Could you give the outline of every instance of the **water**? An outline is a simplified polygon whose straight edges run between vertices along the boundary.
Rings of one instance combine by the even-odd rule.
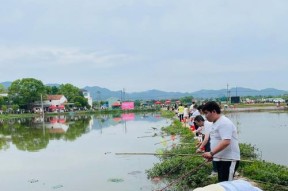
[[[288,145],[288,141],[287,137],[288,133],[288,113],[286,112],[240,112],[236,113],[232,113],[225,115],[230,118],[238,128],[239,134],[239,138],[240,142],[245,143],[249,143],[253,145],[259,149],[262,159],[271,162],[288,166],[288,153],[285,147]]]
[[[22,123],[10,121],[9,123],[0,126],[1,142],[0,162],[1,166],[0,169],[1,189],[6,191],[19,190],[28,191],[35,190],[39,191],[46,190],[84,191],[101,190],[105,191],[116,190],[124,191],[141,190],[151,190],[159,188],[162,185],[155,184],[148,179],[145,170],[150,168],[159,160],[154,156],[133,156],[115,155],[115,153],[124,152],[152,152],[163,147],[161,144],[155,146],[154,144],[161,141],[162,137],[154,137],[136,138],[143,136],[150,136],[160,132],[160,128],[170,124],[169,120],[161,118],[157,115],[151,114],[144,116],[131,114],[114,117],[110,116],[95,117],[95,116],[76,117],[71,119],[64,117],[60,119],[55,118],[46,119],[44,125],[40,120],[28,121],[23,119]]]
[[[133,191],[137,190],[150,191],[164,187],[147,179],[146,170],[152,168],[154,163],[158,163],[158,158],[154,156],[130,155],[115,155],[115,153],[130,152],[134,153],[141,152],[154,153],[159,151],[167,145],[155,144],[171,137],[159,137],[161,127],[170,125],[170,120],[164,119],[155,114],[138,115],[129,114],[114,116],[91,116],[49,117],[43,122],[40,118],[11,120],[4,123],[0,121],[0,169],[1,189],[8,191],[20,190],[25,191],[44,191],[48,190],[71,191],[90,191],[94,190],[113,191]],[[280,164],[288,165],[288,155],[285,148],[288,142],[286,138],[288,131],[288,113],[252,112],[246,113],[240,112],[226,115],[238,126],[240,142],[250,143],[260,149],[263,159]],[[152,137],[156,132],[157,136]]]

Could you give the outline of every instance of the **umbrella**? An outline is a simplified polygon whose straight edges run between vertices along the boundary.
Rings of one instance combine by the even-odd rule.
[[[60,105],[59,104],[58,109],[65,109],[65,106],[64,105]]]
[[[155,104],[161,104],[161,102],[160,101],[156,101]]]
[[[58,108],[54,105],[51,105],[50,104],[49,109],[55,109]]]
[[[170,104],[171,102],[171,100],[167,100],[166,99],[165,104]]]

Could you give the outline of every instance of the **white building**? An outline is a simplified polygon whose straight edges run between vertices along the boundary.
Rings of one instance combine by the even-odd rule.
[[[84,96],[88,101],[88,103],[92,108],[93,102],[92,97],[91,97],[89,92],[88,91],[83,89],[82,92]]]

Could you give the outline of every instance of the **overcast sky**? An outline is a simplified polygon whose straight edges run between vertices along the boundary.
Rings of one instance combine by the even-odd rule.
[[[225,89],[228,83],[230,87],[242,87],[258,89],[273,88],[288,90],[288,0],[243,0],[239,1],[229,0],[102,0],[0,0],[0,82],[32,77],[40,80],[44,83],[70,83],[80,88],[87,86],[98,86],[114,90],[120,90],[124,88],[128,92],[135,92],[156,89],[167,91],[191,92],[203,89]]]

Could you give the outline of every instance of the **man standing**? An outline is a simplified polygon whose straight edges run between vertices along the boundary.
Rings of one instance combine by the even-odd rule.
[[[238,140],[237,129],[235,125],[233,124],[231,120],[221,114],[221,110],[219,105],[215,101],[210,101],[205,104],[202,110],[204,113],[207,120],[213,123],[211,127],[210,136],[211,152],[205,152],[203,155],[204,158],[215,161],[217,167],[218,175],[218,181],[220,182],[233,180],[234,175],[239,165],[240,157],[240,150]]]

